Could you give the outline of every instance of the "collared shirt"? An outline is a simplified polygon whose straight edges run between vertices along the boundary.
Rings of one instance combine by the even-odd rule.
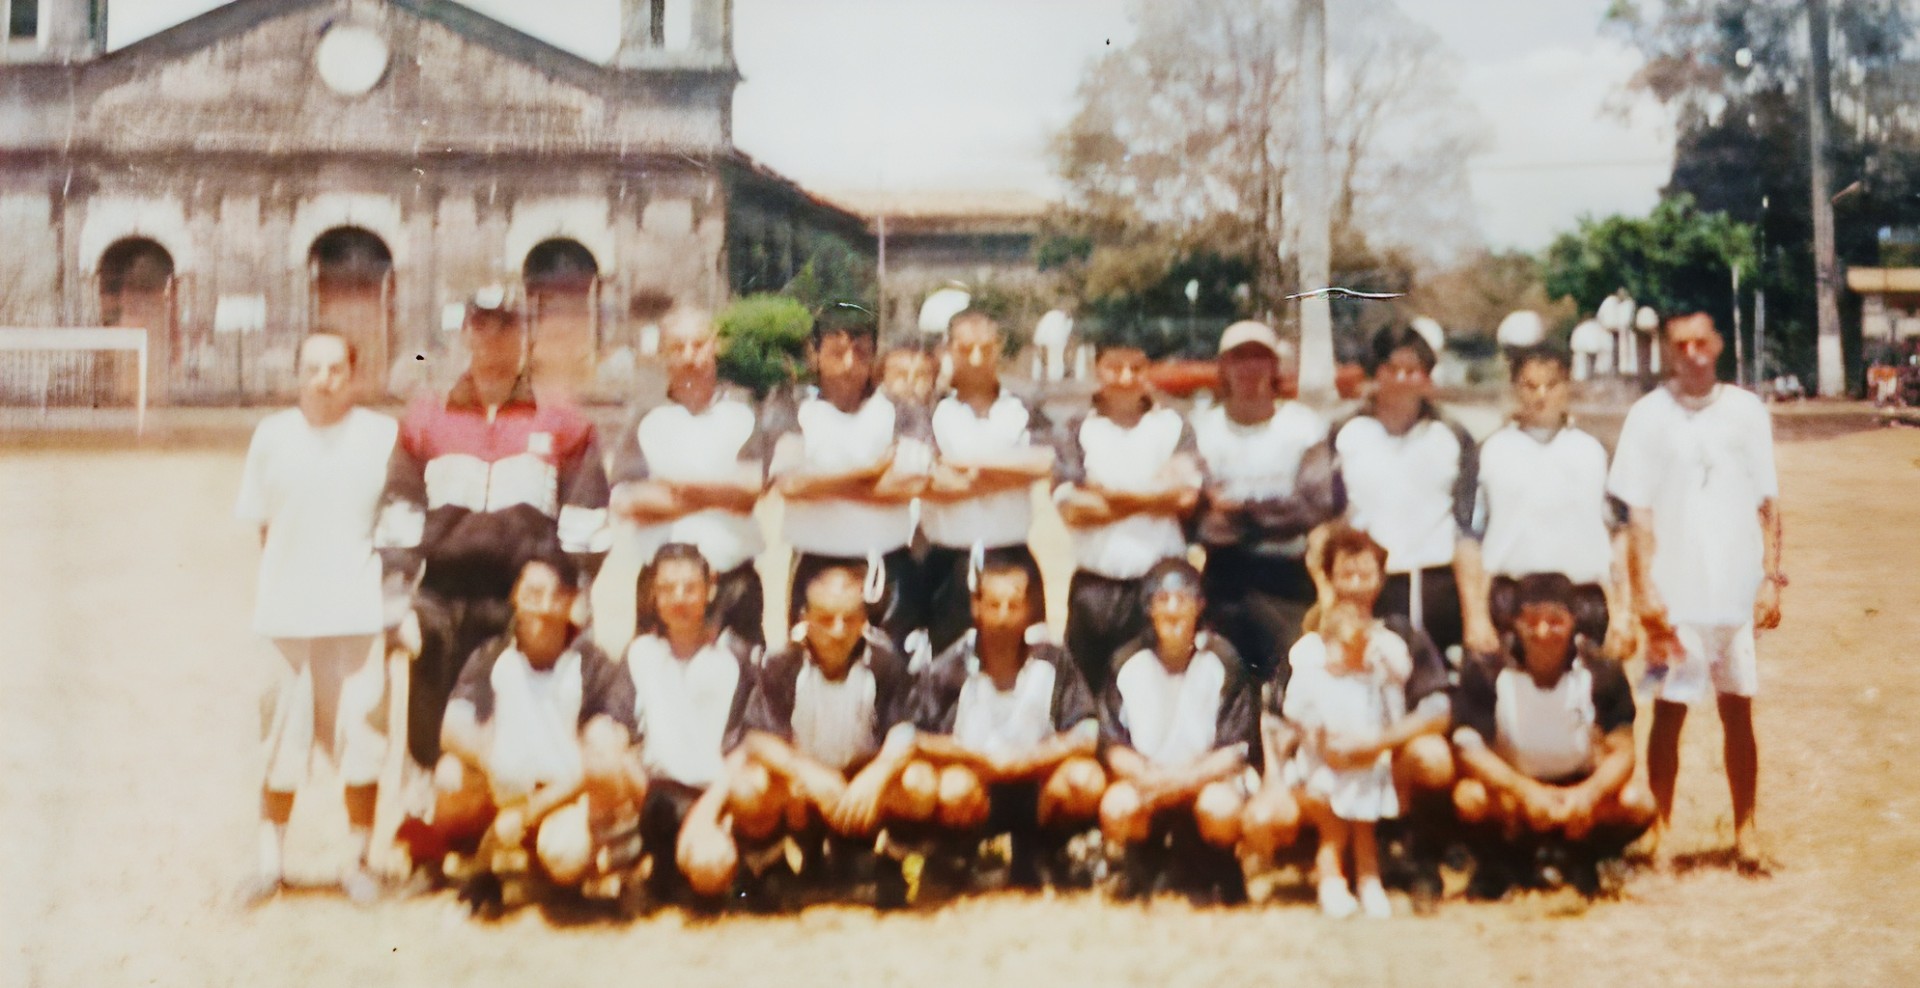
[[[1471,530],[1477,480],[1478,448],[1467,432],[1429,403],[1424,404],[1419,418],[1405,434],[1394,436],[1373,416],[1371,403],[1334,429],[1333,442],[1349,504],[1351,522],[1388,550],[1387,572],[1403,573],[1452,564],[1458,539]]]
[[[805,641],[796,642],[766,657],[757,675],[755,689],[746,714],[746,728],[776,736],[818,762],[846,772],[873,759],[891,728],[907,719],[912,679],[902,658],[879,636],[869,636],[860,643],[844,675],[838,680],[829,679],[813,659]]]
[[[1636,709],[1632,691],[1618,662],[1585,651],[1577,652],[1562,675],[1549,687],[1540,687],[1516,655],[1475,657],[1463,666],[1453,705],[1453,733],[1469,730],[1517,771],[1538,780],[1558,780],[1590,774],[1595,766],[1598,738],[1633,725]]]
[[[1630,508],[1652,509],[1655,544],[1651,574],[1674,622],[1741,626],[1751,620],[1753,603],[1764,575],[1764,542],[1757,512],[1762,502],[1779,497],[1769,413],[1756,395],[1718,384],[1704,408],[1691,409],[1678,402],[1666,386],[1654,390],[1634,403],[1623,425],[1607,489]]]
[[[1577,584],[1608,583],[1612,564],[1611,528],[1619,519],[1606,494],[1607,451],[1595,437],[1570,425],[1556,430],[1545,442],[1510,422],[1484,440],[1479,457],[1477,517],[1487,574],[1517,578],[1536,573],[1561,573]]]
[[[1224,638],[1202,631],[1196,637],[1193,655],[1183,672],[1171,673],[1160,659],[1150,631],[1121,652],[1126,657],[1117,661],[1102,701],[1102,727],[1105,743],[1125,745],[1140,753],[1152,764],[1171,767],[1188,765],[1218,749],[1238,746],[1250,760],[1258,760],[1256,699],[1243,674],[1241,661]]]
[[[750,645],[726,632],[684,661],[674,655],[665,638],[650,634],[637,637],[628,647],[625,666],[633,684],[634,722],[641,747],[641,759],[650,775],[701,788],[719,779],[726,754],[739,744],[744,732],[745,715],[755,679]]]
[[[924,413],[898,407],[877,388],[853,413],[844,412],[820,396],[816,389],[808,389],[788,417],[770,414],[765,430],[775,439],[770,472],[776,477],[796,471],[813,474],[836,474],[876,466],[898,447],[895,463],[932,462]],[[797,553],[850,557],[889,553],[908,544],[914,524],[909,503],[881,504],[841,497],[788,501],[784,507],[784,534]]]
[[[492,745],[484,767],[495,795],[505,799],[528,795],[539,786],[577,778],[582,770],[578,732],[594,717],[605,716],[631,730],[633,707],[630,681],[584,633],[576,638],[549,669],[535,670],[509,631],[481,646],[462,669],[449,701],[470,703],[480,724],[491,725]]]
[[[1055,497],[1064,497],[1071,485],[1087,483],[1122,492],[1143,492],[1165,487],[1166,475],[1178,457],[1190,457],[1197,472],[1197,448],[1192,428],[1176,410],[1158,406],[1150,408],[1134,426],[1124,427],[1093,409],[1074,421],[1063,431],[1056,472],[1060,484]],[[1186,540],[1181,520],[1165,515],[1134,514],[1109,523],[1071,528],[1078,568],[1112,579],[1132,579],[1143,575],[1161,560],[1185,554]]]
[[[408,407],[389,466],[375,546],[424,554],[430,581],[439,568],[490,572],[488,583],[510,586],[522,560],[517,558],[528,543],[554,537],[569,552],[596,555],[606,552],[608,488],[594,425],[576,409],[564,403],[537,401],[524,372],[502,406],[482,408],[470,376],[462,376],[444,401],[425,395]]]
[[[1407,711],[1428,710],[1436,713],[1445,712],[1451,686],[1449,665],[1425,632],[1414,627],[1405,615],[1389,615],[1375,620],[1370,630],[1370,642],[1376,636],[1392,635],[1399,638],[1410,663],[1410,670],[1401,689]],[[1291,649],[1287,660],[1276,673],[1274,679],[1264,686],[1263,709],[1273,716],[1282,718],[1286,694],[1291,687],[1292,654]],[[1315,660],[1324,663],[1325,647],[1316,634],[1314,643],[1305,647],[1315,654]]]
[[[915,687],[912,705],[914,723],[919,730],[953,737],[957,743],[984,754],[1006,756],[1025,752],[1057,734],[1075,731],[1097,732],[1097,707],[1082,674],[1063,648],[1050,642],[1028,642],[1026,658],[1011,689],[1002,691],[980,666],[976,633],[972,631],[936,658]]]
[[[1300,558],[1304,552],[1306,531],[1338,514],[1345,504],[1326,450],[1310,458],[1309,453],[1328,439],[1328,424],[1318,413],[1296,401],[1277,402],[1274,414],[1265,421],[1249,425],[1236,422],[1221,404],[1195,411],[1190,419],[1198,450],[1211,485],[1199,508],[1197,529],[1202,540],[1211,546],[1232,546],[1255,552]],[[1214,501],[1213,493],[1240,506],[1228,512]]]
[[[673,483],[734,482],[748,472],[764,479],[768,449],[757,413],[749,401],[735,393],[719,393],[698,413],[677,402],[669,402],[636,416],[621,433],[612,458],[611,479],[614,484],[655,480]],[[649,560],[661,545],[671,542],[695,544],[716,572],[726,572],[751,561],[764,547],[760,528],[752,513],[708,508],[662,523],[630,527],[639,544],[640,558]]]
[[[984,416],[953,394],[936,403],[931,416],[931,433],[938,456],[963,463],[1003,454],[1050,441],[1050,426],[1038,410],[1003,389]],[[1031,491],[1023,487],[947,502],[927,500],[922,504],[921,527],[932,543],[951,548],[969,548],[977,542],[988,548],[1026,544],[1032,519]]]

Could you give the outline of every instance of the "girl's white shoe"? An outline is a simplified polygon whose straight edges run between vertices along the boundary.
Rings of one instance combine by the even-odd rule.
[[[1375,878],[1362,881],[1358,886],[1358,906],[1367,917],[1377,919],[1391,918],[1393,914],[1391,903],[1385,890],[1379,879]]]
[[[1360,904],[1349,890],[1344,879],[1336,877],[1322,878],[1318,885],[1318,901],[1323,915],[1333,919],[1345,919],[1353,916],[1360,908]]]

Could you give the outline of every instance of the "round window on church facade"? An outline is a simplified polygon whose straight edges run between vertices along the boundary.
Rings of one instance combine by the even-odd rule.
[[[351,25],[340,25],[328,29],[322,37],[315,54],[315,64],[322,81],[333,91],[343,96],[356,97],[368,93],[381,81],[387,68],[389,55],[387,43],[379,34],[369,28]]]

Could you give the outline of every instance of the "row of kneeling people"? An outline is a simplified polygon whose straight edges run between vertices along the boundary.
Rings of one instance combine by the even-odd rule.
[[[988,559],[972,574],[971,627],[920,671],[869,628],[863,566],[828,566],[809,579],[791,642],[768,653],[719,627],[712,608],[716,578],[696,547],[664,545],[641,582],[642,629],[618,663],[573,624],[572,563],[558,554],[528,562],[514,590],[510,631],[481,647],[465,666],[444,718],[434,812],[400,828],[413,860],[494,889],[505,872],[612,896],[714,903],[767,896],[772,886],[832,895],[849,874],[869,876],[878,902],[904,902],[930,860],[962,883],[977,870],[983,842],[1006,836],[1013,883],[1089,884],[1104,872],[1119,895],[1169,885],[1232,901],[1244,896],[1244,872],[1294,845],[1303,823],[1315,831],[1319,902],[1329,914],[1389,916],[1376,825],[1407,818],[1415,870],[1439,867],[1421,854],[1453,840],[1478,849],[1483,889],[1521,853],[1552,846],[1576,875],[1626,846],[1653,817],[1650,797],[1632,785],[1634,700],[1619,666],[1578,644],[1572,584],[1558,575],[1521,581],[1513,652],[1469,659],[1456,687],[1428,638],[1402,620],[1373,618],[1386,552],[1362,531],[1339,525],[1329,535],[1325,571],[1335,595],[1269,683],[1252,680],[1231,645],[1202,626],[1203,576],[1186,560],[1163,560],[1147,575],[1144,634],[1116,651],[1099,695],[1034,619],[1029,571],[1015,560]]]
[[[268,418],[249,451],[239,514],[259,524],[264,544],[255,627],[279,646],[258,879],[250,894],[268,896],[281,885],[279,841],[315,741],[331,742],[347,781],[347,813],[364,850],[372,822],[380,740],[368,726],[385,679],[366,674],[372,638],[381,634],[411,655],[407,701],[409,759],[447,796],[413,834],[456,832],[462,806],[485,816],[479,787],[458,767],[500,747],[479,724],[499,709],[496,678],[522,676],[523,661],[500,664],[528,609],[514,599],[529,560],[565,560],[562,593],[583,623],[580,589],[618,532],[633,541],[651,580],[689,553],[699,558],[702,625],[727,631],[734,652],[762,651],[767,606],[754,561],[764,548],[754,510],[769,489],[784,500],[784,536],[795,551],[783,626],[814,628],[808,594],[821,574],[857,575],[861,613],[890,655],[941,659],[914,671],[922,695],[946,682],[953,693],[946,728],[918,723],[919,706],[893,719],[919,724],[907,741],[877,745],[876,764],[906,759],[884,793],[870,780],[838,794],[818,771],[783,777],[768,740],[744,780],[767,778],[767,795],[699,803],[686,788],[718,779],[755,683],[782,665],[684,655],[660,645],[671,601],[643,592],[636,608],[642,635],[617,665],[638,699],[626,719],[646,763],[677,786],[632,771],[617,776],[643,809],[638,834],[697,809],[755,828],[755,809],[818,796],[841,824],[871,827],[883,809],[926,811],[936,823],[991,812],[1002,778],[1034,781],[1035,816],[1085,811],[1093,792],[1111,833],[1136,838],[1170,805],[1192,806],[1208,845],[1280,843],[1294,824],[1283,788],[1249,782],[1248,767],[1293,774],[1307,806],[1342,806],[1351,816],[1380,816],[1390,790],[1417,817],[1422,809],[1413,781],[1443,791],[1455,759],[1445,756],[1448,718],[1505,703],[1518,719],[1461,720],[1459,761],[1470,769],[1487,749],[1534,743],[1512,735],[1552,713],[1602,740],[1566,741],[1554,783],[1593,761],[1597,781],[1554,795],[1492,762],[1460,793],[1463,813],[1585,831],[1616,791],[1618,667],[1637,641],[1677,643],[1666,654],[1693,672],[1668,678],[1659,697],[1684,702],[1705,689],[1707,668],[1721,695],[1752,696],[1752,623],[1759,616],[1744,542],[1729,549],[1712,512],[1758,503],[1764,519],[1776,494],[1765,415],[1754,418],[1742,391],[1697,398],[1668,388],[1647,396],[1631,415],[1611,469],[1604,446],[1569,421],[1567,357],[1547,347],[1516,356],[1514,420],[1478,444],[1431,401],[1434,354],[1417,332],[1387,329],[1374,340],[1370,397],[1349,417],[1330,425],[1316,411],[1278,396],[1290,349],[1255,323],[1231,326],[1220,342],[1221,400],[1188,416],[1156,401],[1133,346],[1106,346],[1096,360],[1099,385],[1086,414],[1059,426],[1003,388],[997,368],[1006,338],[992,319],[971,311],[955,316],[946,343],[951,392],[933,402],[925,352],[906,347],[879,357],[872,316],[856,306],[828,306],[808,343],[815,383],[760,410],[724,386],[712,321],[697,312],[676,312],[662,326],[669,400],[633,417],[605,452],[592,422],[563,402],[541,400],[526,376],[527,327],[496,297],[470,300],[463,335],[468,372],[444,395],[423,396],[396,422],[352,405],[352,347],[317,333],[301,350],[301,408]],[[1024,630],[1046,618],[1038,566],[1030,549],[1032,488],[1045,481],[1073,540],[1073,569],[1062,643],[1033,650],[1066,662],[1011,664],[977,627],[983,574],[1018,570],[1025,592]],[[1478,656],[1513,656],[1523,632],[1521,589],[1551,576],[1564,584],[1572,628],[1559,653],[1571,676],[1534,676],[1530,693],[1511,670],[1477,671]],[[1060,776],[964,751],[995,750],[998,727],[1079,682],[1092,716],[1047,734]],[[1377,908],[1372,827],[1324,822],[1331,843],[1319,867],[1330,909]],[[1160,663],[1143,662],[1136,640],[1179,642],[1157,624],[1169,572],[1192,584],[1186,636],[1206,659],[1190,671],[1173,643]],[[874,706],[879,673],[860,672],[851,687],[795,662],[794,694],[857,711]],[[1366,537],[1373,581],[1363,605],[1327,556],[1330,532]],[[726,703],[712,744],[645,740]],[[859,718],[809,714],[803,733],[857,748]],[[1778,518],[1768,532],[1761,598],[1777,622]],[[692,827],[686,850],[694,863],[728,860],[712,827]],[[508,735],[513,758],[540,765],[554,740]],[[553,758],[607,766],[615,729],[592,733],[605,743]],[[1260,735],[1253,712],[1263,689],[1276,720],[1299,729]],[[356,897],[375,893],[363,861],[342,881]],[[1201,737],[1197,709],[1220,700],[1214,734]],[[1376,715],[1396,725],[1375,736],[1349,724]],[[1181,754],[1208,754],[1184,772],[1164,767]],[[936,738],[980,736],[981,745],[942,748]],[[1183,560],[1202,548],[1206,567],[1196,577]],[[676,684],[693,700],[650,701]],[[1745,593],[1755,619],[1728,617]],[[1310,611],[1321,610],[1319,636],[1303,634]]]

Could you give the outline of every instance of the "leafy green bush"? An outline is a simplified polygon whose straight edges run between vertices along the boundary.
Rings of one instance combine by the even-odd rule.
[[[724,378],[754,391],[756,396],[764,397],[776,387],[796,380],[805,366],[805,349],[813,321],[811,314],[801,302],[789,296],[763,293],[740,297],[720,313],[716,321],[721,347],[719,370]]]

